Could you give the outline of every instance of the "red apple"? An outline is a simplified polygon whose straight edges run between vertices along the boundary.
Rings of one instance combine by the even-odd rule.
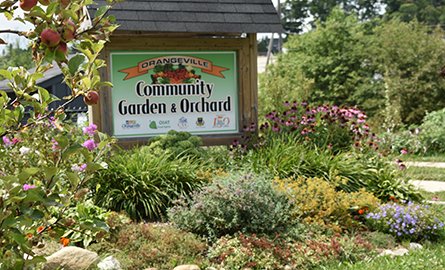
[[[69,19],[65,21],[62,36],[65,41],[68,42],[74,39],[76,29],[76,25]]]
[[[49,47],[53,47],[57,46],[60,42],[61,41],[61,37],[59,33],[57,31],[50,29],[46,28],[48,29],[43,30],[40,36],[42,42]]]
[[[85,95],[83,99],[85,103],[86,104],[90,106],[93,105],[97,104],[99,100],[99,94],[95,91],[90,91]]]
[[[46,6],[50,4],[50,0],[38,0],[40,4]]]
[[[26,11],[30,11],[33,7],[37,5],[37,1],[39,0],[20,0],[20,6],[22,10]]]
[[[68,50],[67,45],[65,42],[60,42],[57,48],[58,51],[64,54],[66,54]]]

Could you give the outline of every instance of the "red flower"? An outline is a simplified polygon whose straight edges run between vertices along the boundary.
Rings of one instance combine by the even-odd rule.
[[[45,227],[43,226],[39,226],[36,231],[37,231],[38,235],[39,234],[44,231]]]
[[[70,242],[70,239],[65,237],[61,237],[60,242],[64,247],[68,246]]]

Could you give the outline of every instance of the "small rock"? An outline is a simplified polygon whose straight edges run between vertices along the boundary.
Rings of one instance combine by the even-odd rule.
[[[409,251],[407,249],[403,248],[399,248],[399,249],[393,251],[391,250],[385,250],[381,252],[378,256],[392,256],[390,257],[398,256],[402,256],[408,253]]]
[[[147,269],[143,269],[146,270],[159,270],[156,268],[145,268]]]
[[[382,251],[378,256],[380,257],[381,256],[394,256],[394,254],[392,250],[386,250]]]
[[[393,251],[394,255],[397,256],[402,256],[410,252],[409,251],[409,250],[405,248],[400,248],[398,249]]]
[[[284,270],[292,270],[292,267],[288,265],[285,265]]]
[[[423,247],[421,244],[417,243],[410,243],[409,249],[411,250],[422,249]]]
[[[112,256],[109,256],[107,257],[97,264],[98,269],[103,270],[120,270],[122,269],[120,264],[119,261]]]
[[[172,270],[200,270],[200,268],[196,265],[181,265],[176,267]]]
[[[99,258],[97,253],[73,246],[63,248],[45,259],[47,260],[44,266],[44,270],[53,270],[62,268],[66,270],[82,270],[87,269]]]
[[[217,268],[213,267],[207,267],[206,270],[217,270]]]

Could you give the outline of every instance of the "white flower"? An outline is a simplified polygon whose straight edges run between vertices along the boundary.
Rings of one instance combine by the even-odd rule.
[[[31,149],[27,147],[24,147],[24,146],[20,148],[19,151],[21,155],[25,155],[29,153]]]

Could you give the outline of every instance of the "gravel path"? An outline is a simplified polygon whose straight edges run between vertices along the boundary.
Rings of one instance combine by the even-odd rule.
[[[435,181],[415,180],[411,180],[410,183],[412,183],[412,184],[420,189],[430,192],[438,192],[445,191],[445,182],[441,181]]]
[[[445,162],[404,162],[405,165],[409,167],[424,167],[441,168],[445,168]]]
[[[445,182],[441,181],[437,181],[415,180],[411,180],[410,183],[411,183],[418,188],[424,190],[428,192],[438,192],[445,191]],[[404,164],[409,167],[420,167],[439,168],[445,168],[445,162],[405,162]],[[445,202],[435,202],[438,203],[445,203]]]

